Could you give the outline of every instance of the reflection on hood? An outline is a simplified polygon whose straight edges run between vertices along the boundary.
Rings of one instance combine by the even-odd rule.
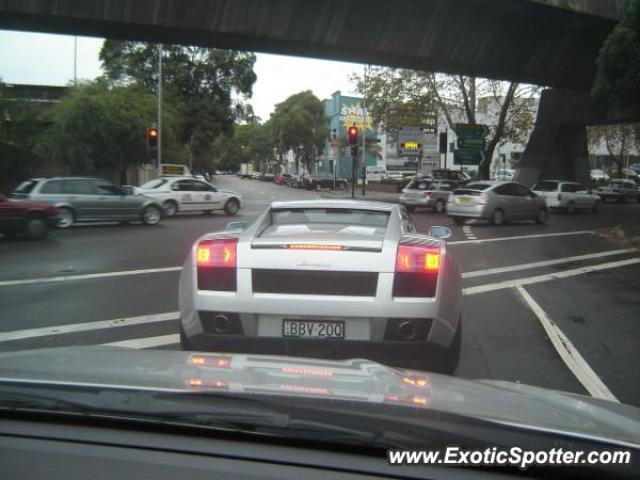
[[[617,440],[640,445],[640,410],[634,407],[578,395],[508,382],[492,381],[472,381],[431,373],[390,368],[374,362],[360,359],[340,361],[261,355],[199,353],[161,350],[136,350],[113,347],[67,347],[0,354],[0,381],[13,381],[78,384],[164,391],[231,392],[237,394],[324,398],[334,401],[340,400],[359,401],[369,404],[393,404],[405,407],[408,416],[414,408],[425,408],[503,423]]]

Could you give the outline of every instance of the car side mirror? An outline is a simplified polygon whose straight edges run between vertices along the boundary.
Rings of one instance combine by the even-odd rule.
[[[238,221],[236,222],[232,222],[228,224],[227,225],[225,229],[228,230],[236,230],[245,231],[249,224],[250,223],[242,221]]]
[[[428,235],[435,238],[443,240],[451,237],[451,231],[449,228],[441,226],[432,226],[429,230]]]

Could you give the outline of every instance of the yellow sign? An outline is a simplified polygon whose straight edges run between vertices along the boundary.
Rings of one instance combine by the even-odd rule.
[[[417,150],[421,147],[420,146],[417,142],[406,142],[402,144],[402,148],[412,150]]]

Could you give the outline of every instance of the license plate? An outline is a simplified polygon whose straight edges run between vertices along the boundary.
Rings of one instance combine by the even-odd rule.
[[[344,321],[307,321],[303,320],[283,319],[283,337],[319,338],[333,338],[344,339]]]
[[[470,203],[472,199],[467,197],[460,197],[459,199],[459,203]]]

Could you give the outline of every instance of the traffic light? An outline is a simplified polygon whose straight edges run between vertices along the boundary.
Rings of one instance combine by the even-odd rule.
[[[349,127],[348,128],[348,144],[352,146],[358,144],[358,128],[355,124]]]
[[[151,127],[147,129],[147,146],[150,148],[157,148],[158,142],[158,129],[155,127]]]

